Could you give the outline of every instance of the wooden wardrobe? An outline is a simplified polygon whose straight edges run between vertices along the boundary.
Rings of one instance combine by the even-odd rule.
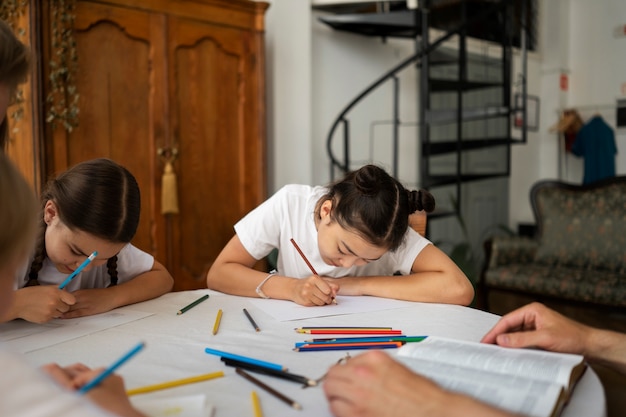
[[[86,159],[108,157],[124,165],[136,176],[142,192],[142,212],[140,226],[133,243],[156,257],[175,277],[175,291],[206,287],[206,272],[223,247],[234,234],[233,226],[236,221],[266,198],[266,154],[264,48],[264,15],[268,3],[242,0],[86,0],[77,2],[75,14],[75,35],[78,57],[79,126],[70,133],[60,127],[45,126],[43,143],[45,172],[51,175]],[[176,179],[179,213],[161,213],[162,176],[166,161],[172,162]],[[46,42],[44,34],[42,43],[44,58]]]

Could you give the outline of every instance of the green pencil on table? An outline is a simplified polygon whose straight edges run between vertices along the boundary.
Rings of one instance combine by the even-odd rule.
[[[177,312],[177,315],[180,315],[204,301],[209,298],[209,294],[205,294],[205,295],[199,298],[193,302],[182,308]]]

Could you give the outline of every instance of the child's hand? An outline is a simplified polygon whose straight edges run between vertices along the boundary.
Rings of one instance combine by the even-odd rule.
[[[65,367],[62,367],[54,363],[42,366],[41,369],[56,381],[60,385],[69,390],[74,390],[78,387],[75,381],[76,377],[85,372],[90,371],[88,367],[83,364],[79,363]]]
[[[113,303],[112,292],[108,289],[82,289],[72,293],[74,296],[76,301],[67,312],[62,315],[62,318],[66,319],[87,316],[97,314],[109,311],[118,306]]]
[[[296,279],[295,281],[293,301],[301,305],[308,306],[318,306],[331,304],[335,296],[339,289],[338,285],[332,282],[328,282],[315,274],[305,279]]]
[[[123,380],[119,375],[113,374],[104,379],[101,383],[89,391],[86,395],[91,401],[103,409],[107,410],[113,414],[125,417],[139,417],[144,415],[133,408],[127,396]],[[102,372],[104,368],[96,369],[92,369],[82,364],[76,364],[66,367],[61,367],[55,363],[43,366],[42,370],[47,373],[58,383],[64,387],[71,390],[76,390],[86,384]]]
[[[15,316],[34,323],[45,323],[55,318],[60,318],[77,302],[73,294],[60,289],[56,286],[47,285],[45,286],[38,286],[26,287],[16,291],[12,310],[16,311]]]

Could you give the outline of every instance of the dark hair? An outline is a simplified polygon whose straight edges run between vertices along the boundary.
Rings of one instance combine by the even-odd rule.
[[[373,165],[365,165],[359,169],[349,173],[342,179],[329,185],[329,191],[317,203],[316,212],[317,216],[324,201],[331,200],[333,204],[330,218],[345,229],[355,231],[369,243],[393,251],[401,245],[409,225],[409,215],[421,210],[432,212],[435,206],[435,199],[427,190],[412,191],[408,190],[397,180],[380,167]]]
[[[139,223],[140,211],[140,191],[135,178],[128,170],[110,159],[100,158],[79,163],[48,183],[41,196],[43,208],[49,199],[55,203],[60,219],[69,229],[82,231],[111,242],[120,243],[129,243],[135,235]],[[40,232],[37,243],[37,247],[29,275],[30,280],[36,280],[38,272],[46,255],[44,238],[46,226],[42,215]],[[107,265],[113,286],[117,281],[117,256],[108,259]]]
[[[22,82],[27,78],[30,67],[30,51],[23,43],[18,40],[8,24],[4,21],[0,20],[0,84],[7,86],[10,94],[14,94],[14,91],[18,84]],[[4,118],[0,124],[0,152],[4,150],[8,136],[8,121],[4,114],[0,116]]]

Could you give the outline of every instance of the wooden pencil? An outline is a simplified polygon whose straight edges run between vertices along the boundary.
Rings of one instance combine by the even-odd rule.
[[[299,403],[293,400],[271,387],[249,374],[240,368],[236,368],[236,373],[273,395],[280,400],[291,406],[292,408],[300,410],[302,407]]]

